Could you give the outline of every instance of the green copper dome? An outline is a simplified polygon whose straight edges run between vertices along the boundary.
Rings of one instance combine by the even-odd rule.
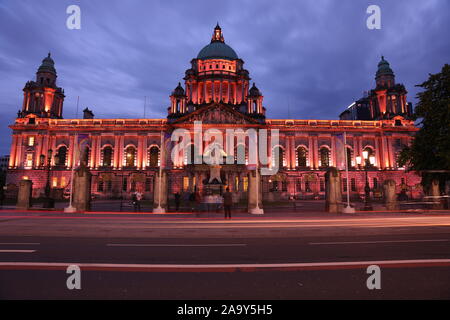
[[[231,47],[224,43],[220,42],[212,42],[203,48],[198,54],[197,59],[215,59],[213,58],[228,59],[233,60],[238,59],[238,57],[236,53]]]
[[[378,69],[376,75],[377,77],[381,75],[394,75],[394,74],[388,62],[384,58],[384,56],[382,56],[382,58],[378,65]]]
[[[42,60],[42,64],[41,65],[38,69],[38,72],[49,72],[55,74],[56,74],[56,71],[54,67],[54,62],[52,58],[50,53],[48,53],[48,56]]]

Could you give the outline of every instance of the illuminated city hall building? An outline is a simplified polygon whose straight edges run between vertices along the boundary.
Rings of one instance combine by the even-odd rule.
[[[365,151],[372,161],[367,169],[369,185],[375,197],[385,179],[394,179],[400,188],[408,189],[408,196],[419,196],[419,176],[398,167],[396,159],[403,146],[409,144],[417,129],[411,119],[412,107],[406,100],[406,91],[403,85],[396,83],[394,74],[384,56],[379,63],[376,75],[376,87],[341,113],[339,120],[267,119],[261,91],[251,81],[249,73],[244,67],[244,62],[224,40],[221,28],[217,25],[214,30],[211,42],[203,48],[191,62],[191,67],[185,72],[184,86],[179,83],[170,96],[167,119],[96,119],[90,110],[85,109],[84,119],[63,119],[64,89],[57,87],[57,74],[50,54],[43,61],[36,74],[36,80],[27,82],[24,88],[23,106],[11,128],[13,132],[7,180],[8,188],[16,186],[21,179],[33,180],[33,197],[42,196],[47,180],[55,190],[69,190],[71,169],[79,164],[77,146],[80,136],[88,136],[85,159],[93,175],[91,191],[99,198],[129,197],[134,190],[142,191],[146,199],[152,199],[155,179],[161,165],[167,174],[168,194],[206,191],[210,173],[208,164],[194,164],[189,149],[170,158],[172,144],[169,133],[178,128],[183,128],[193,132],[194,121],[202,121],[203,131],[209,128],[228,129],[279,129],[279,144],[269,148],[269,165],[273,165],[274,154],[279,153],[279,172],[271,176],[262,176],[261,189],[266,201],[286,199],[293,195],[306,199],[321,198],[325,191],[325,173],[327,168],[337,164],[337,136],[346,131],[347,140],[346,151],[349,167],[349,189],[353,197],[363,194],[366,180],[364,164],[358,164]],[[247,197],[249,167],[244,164],[222,164],[220,170],[222,184],[243,199]],[[347,180],[342,174],[342,190],[347,192]],[[161,152],[162,136],[166,150]],[[224,157],[236,157],[232,153]]]

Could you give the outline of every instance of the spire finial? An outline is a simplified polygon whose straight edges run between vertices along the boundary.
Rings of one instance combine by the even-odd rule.
[[[211,42],[224,42],[224,38],[222,32],[218,22],[214,30]]]
[[[48,54],[48,58],[52,57],[51,56],[51,52],[49,50]]]

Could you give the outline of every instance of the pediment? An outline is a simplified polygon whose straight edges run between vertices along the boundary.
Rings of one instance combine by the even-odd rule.
[[[180,118],[173,122],[174,123],[179,124],[183,123],[184,124],[194,123],[196,121],[200,121],[204,124],[239,124],[243,125],[248,124],[257,124],[258,121],[246,115],[241,113],[226,105],[217,103],[211,105],[205,106],[191,113]]]

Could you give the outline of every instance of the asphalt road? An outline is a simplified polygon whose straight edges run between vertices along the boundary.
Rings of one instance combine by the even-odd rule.
[[[0,217],[0,299],[94,299],[98,298],[137,299],[450,299],[450,216],[351,217],[333,218],[238,220],[234,221],[185,219],[175,220],[157,219],[151,220],[132,217],[68,217],[64,218],[46,215],[24,216],[3,213]],[[65,283],[70,275],[65,272],[69,265],[78,265],[81,270],[81,290],[69,290]],[[381,269],[381,289],[369,290],[366,286],[368,265],[378,265]]]

